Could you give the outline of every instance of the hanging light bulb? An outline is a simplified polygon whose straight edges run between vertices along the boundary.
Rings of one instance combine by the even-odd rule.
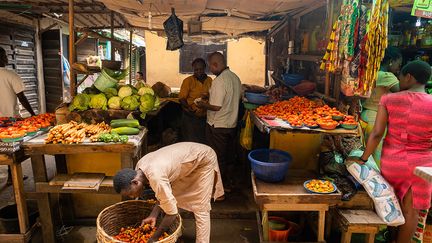
[[[415,25],[416,27],[420,27],[421,25],[421,17],[418,17]]]

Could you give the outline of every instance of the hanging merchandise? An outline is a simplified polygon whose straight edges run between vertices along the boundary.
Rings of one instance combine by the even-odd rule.
[[[184,45],[183,40],[183,21],[178,18],[175,14],[175,11],[173,7],[172,10],[172,15],[163,23],[164,29],[168,39],[166,49],[171,51],[179,49]]]
[[[380,67],[381,62],[384,57],[385,51],[387,47],[388,43],[387,34],[388,36],[388,15],[389,5],[387,0],[376,0],[373,5],[371,17],[369,23],[369,31],[368,31],[365,49],[367,53],[367,58],[364,82],[362,86],[360,86],[358,91],[359,95],[369,97],[373,88],[374,88]]]
[[[247,150],[251,150],[252,149],[253,135],[254,124],[253,123],[250,116],[250,112],[248,109],[244,115],[245,127],[241,129],[240,138],[240,144],[243,148]]]
[[[356,96],[369,97],[375,85],[378,73],[388,42],[387,38],[388,34],[388,17],[389,5],[388,0],[373,0],[371,11],[362,4],[361,0],[344,0],[341,7],[341,14],[334,24],[327,50],[320,68],[330,73],[335,73],[341,75],[341,91],[348,96]]]

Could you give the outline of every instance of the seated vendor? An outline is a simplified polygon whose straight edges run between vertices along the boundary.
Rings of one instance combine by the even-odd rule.
[[[205,74],[206,62],[201,58],[197,58],[192,63],[194,74],[186,78],[182,83],[179,95],[179,100],[183,108],[183,112],[181,130],[184,141],[205,143],[206,110],[201,109],[197,107],[194,101],[199,98],[208,93],[212,83],[212,79]]]
[[[142,87],[150,87],[146,82],[144,78],[144,76],[143,72],[140,72],[140,71],[136,73],[136,79],[134,87],[138,89]]]
[[[209,147],[205,145],[196,143],[184,142],[164,147],[143,157],[138,163],[135,170],[129,169],[124,169],[118,172],[114,177],[113,181],[115,190],[125,196],[132,198],[137,198],[142,196],[145,186],[149,184],[155,193],[158,202],[148,217],[142,220],[142,224],[150,224],[155,227],[157,217],[162,210],[165,214],[155,233],[148,242],[154,242],[170,227],[178,215],[178,207],[193,212],[196,222],[196,242],[202,243],[206,243],[210,242],[210,222],[211,198],[216,199],[223,196],[224,192],[219,170],[216,153]]]

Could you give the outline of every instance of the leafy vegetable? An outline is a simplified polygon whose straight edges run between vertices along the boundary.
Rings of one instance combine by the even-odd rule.
[[[138,90],[138,95],[143,96],[141,95],[148,94],[154,95],[154,92],[152,88],[148,87],[143,87]]]
[[[154,107],[153,110],[155,110],[159,109],[160,105],[160,101],[158,96],[156,96],[155,99]]]
[[[117,80],[121,80],[125,78],[128,74],[129,72],[129,68],[118,71],[116,71],[106,68],[104,68],[104,71],[111,77]]]
[[[115,88],[108,88],[104,90],[104,93],[108,99],[109,99],[114,96],[117,96],[117,89]]]
[[[149,94],[144,94],[144,95],[140,97],[140,110],[142,113],[146,113],[152,110],[154,110],[153,109],[155,102],[155,97],[153,95]]]
[[[89,108],[89,104],[91,99],[89,95],[87,94],[79,94],[75,96],[72,102],[69,107],[70,112],[71,111],[75,110],[84,111],[88,109]]]
[[[120,135],[120,142],[123,143],[127,143],[129,138],[128,137],[127,135]]]
[[[135,97],[131,96],[126,96],[128,97],[123,98],[120,104],[122,109],[131,111],[135,110],[139,107],[140,103],[139,102]]]
[[[101,92],[93,85],[91,86],[86,88],[81,92],[84,94],[98,94]]]
[[[111,97],[108,101],[108,107],[111,109],[121,109],[121,100],[122,100],[121,98],[117,96],[115,96]]]
[[[128,86],[123,86],[119,89],[118,94],[118,96],[123,99],[124,98],[132,95],[133,93],[132,88]]]
[[[102,94],[93,95],[91,98],[90,103],[90,108],[98,109],[107,110],[107,99],[104,94],[100,93]]]

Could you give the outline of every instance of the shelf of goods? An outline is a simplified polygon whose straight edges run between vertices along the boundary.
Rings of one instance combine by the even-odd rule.
[[[82,143],[74,144],[46,144],[47,134],[43,134],[23,143],[22,147],[26,155],[30,156],[33,170],[41,222],[44,242],[55,242],[55,222],[53,212],[53,207],[51,200],[51,194],[56,194],[60,193],[64,199],[66,209],[67,207],[69,212],[67,220],[75,221],[84,218],[96,218],[99,212],[106,207],[122,200],[121,196],[116,193],[113,187],[112,178],[117,171],[123,168],[134,168],[138,160],[146,153],[147,141],[147,129],[143,128],[138,135],[129,136],[127,143],[113,143],[91,142],[87,137]],[[45,162],[45,155],[54,155],[56,159],[56,169],[57,173],[54,177],[49,179],[47,175],[47,166]],[[93,183],[93,186],[88,186],[88,183]]]

